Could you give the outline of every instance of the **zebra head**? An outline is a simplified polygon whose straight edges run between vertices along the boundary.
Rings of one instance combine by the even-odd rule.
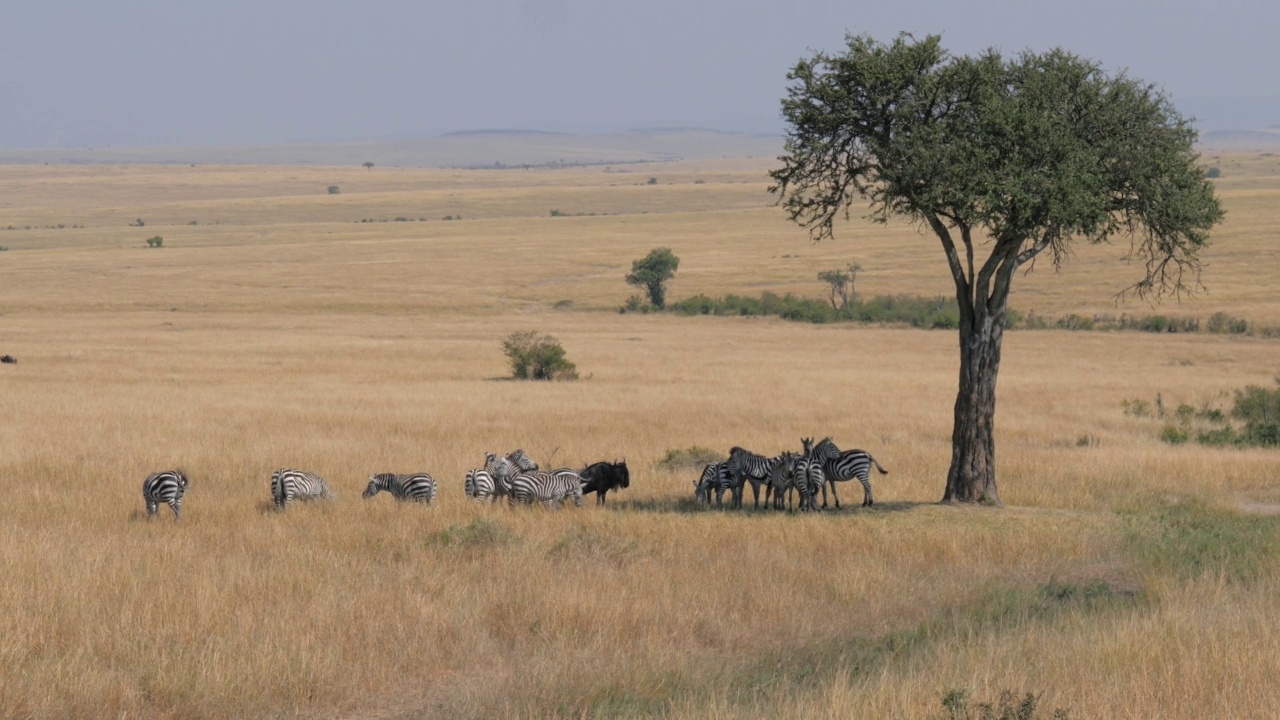
[[[369,476],[369,483],[366,489],[362,494],[362,497],[367,499],[372,497],[382,490],[387,489],[390,481],[394,476],[389,473],[382,473]]]
[[[484,469],[497,478],[508,478],[518,473],[518,466],[507,456],[500,456],[494,453],[485,453],[486,460]]]
[[[507,455],[507,459],[520,471],[528,472],[537,471],[539,468],[538,464],[526,454],[522,447]]]
[[[825,437],[812,448],[811,457],[822,462],[840,457],[841,452],[837,446],[833,443],[830,437]]]

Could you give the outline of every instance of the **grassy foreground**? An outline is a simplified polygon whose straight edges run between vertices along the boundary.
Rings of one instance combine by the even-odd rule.
[[[960,688],[979,701],[1027,691],[1074,717],[1270,717],[1279,704],[1280,612],[1279,456],[1273,451],[1163,445],[1158,420],[1124,415],[1128,398],[1204,405],[1277,374],[1278,341],[1246,337],[1026,331],[1007,335],[997,417],[1002,509],[941,507],[956,370],[954,333],[851,326],[807,326],[770,319],[618,315],[630,261],[661,245],[683,258],[670,296],[764,290],[819,295],[816,273],[857,256],[862,293],[947,293],[940,252],[908,228],[850,224],[849,242],[812,246],[770,206],[760,161],[731,160],[610,170],[475,172],[348,168],[0,167],[0,275],[0,351],[20,358],[0,371],[0,717],[942,717],[942,695]],[[697,469],[657,466],[670,449],[740,445],[771,453],[823,434],[872,452],[892,473],[875,479],[879,504],[864,511],[857,485],[842,487],[845,510],[813,516],[705,511],[691,502]],[[1228,219],[1207,259],[1209,296],[1164,311],[1205,316],[1217,311],[1280,325],[1280,277],[1266,229],[1280,190],[1274,156],[1220,158]],[[550,466],[626,458],[634,483],[608,504],[554,512],[467,504],[461,478],[486,452],[518,447]],[[1018,280],[1013,305],[1041,313],[1117,312],[1109,297],[1133,273],[1104,248],[1087,250],[1059,275],[1042,271]],[[585,378],[573,384],[507,382],[500,338],[522,328],[556,334]],[[342,493],[336,502],[272,512],[266,481],[283,464],[320,472]],[[427,469],[442,483],[438,504],[427,509],[358,498],[367,475]],[[181,465],[193,478],[182,521],[144,519],[139,488],[148,471]]]

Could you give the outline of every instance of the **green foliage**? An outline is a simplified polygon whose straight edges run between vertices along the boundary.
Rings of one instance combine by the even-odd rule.
[[[816,278],[828,284],[829,290],[829,297],[833,311],[847,308],[851,300],[856,298],[855,285],[857,273],[862,269],[858,263],[852,262],[845,267],[819,272]],[[841,301],[838,306],[836,302],[838,297]]]
[[[447,548],[466,549],[500,548],[516,543],[520,539],[503,525],[485,518],[477,518],[468,525],[462,526],[454,525],[428,536],[428,543]]]
[[[658,181],[655,177],[650,177],[646,182],[647,185],[656,185]]]
[[[627,283],[645,289],[654,307],[662,310],[665,305],[665,283],[675,275],[680,261],[669,248],[656,248],[643,258],[633,262],[632,272],[625,277]]]
[[[545,380],[577,380],[578,376],[575,364],[567,359],[565,350],[557,339],[550,335],[540,334],[535,331],[518,331],[510,334],[502,343],[504,351],[511,365],[513,378],[518,379]]]
[[[1246,320],[1232,316],[1224,312],[1215,312],[1209,319],[1207,325],[1208,331],[1213,334],[1244,334],[1248,332],[1248,324]]]
[[[1183,427],[1171,424],[1166,424],[1163,428],[1161,434],[1161,440],[1167,443],[1175,445],[1186,443],[1190,438],[1189,432]]]
[[[557,209],[551,209],[550,212],[550,217],[562,217],[566,215]]]
[[[328,193],[332,195],[340,194],[340,187],[337,185],[329,185],[327,189]]]
[[[1230,582],[1248,582],[1269,571],[1280,557],[1280,517],[1242,514],[1233,509],[1210,506],[1196,500],[1179,499],[1172,503],[1166,502],[1143,503],[1142,507],[1128,514],[1128,542],[1136,557],[1156,573],[1177,575],[1182,577],[1219,576]]]
[[[153,248],[158,248],[162,247],[163,243],[163,238],[160,236],[155,236],[147,239],[146,242],[147,246]]]
[[[370,161],[365,161],[367,162],[362,163],[362,166],[366,168],[368,170],[372,169],[373,166],[374,168],[374,163]]]
[[[1234,403],[1230,417],[1244,422],[1244,427],[1240,434],[1240,442],[1247,445],[1271,447],[1280,446],[1280,377],[1276,377],[1277,388],[1267,388],[1250,385],[1243,389],[1235,391]]]
[[[1208,179],[1216,179],[1221,177],[1222,175],[1221,169],[1215,166],[1211,166],[1205,170],[1205,177]]]
[[[1038,715],[1040,696],[1032,693],[1027,693],[1019,699],[1012,691],[1002,691],[997,702],[982,702],[972,705],[967,691],[960,689],[952,689],[943,696],[941,702],[946,714],[942,715],[943,720],[1036,720],[1044,715]],[[1054,710],[1051,716],[1052,720],[1066,720],[1070,717],[1067,711],[1059,708]]]

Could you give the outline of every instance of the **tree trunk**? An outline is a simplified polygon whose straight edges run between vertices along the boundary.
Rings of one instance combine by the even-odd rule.
[[[954,410],[953,446],[951,465],[948,474],[944,502],[977,502],[1000,505],[995,475],[994,421],[996,384],[1000,359],[1004,314],[1003,302],[996,301],[1000,307],[966,312],[962,302],[960,330],[960,368],[959,387]]]

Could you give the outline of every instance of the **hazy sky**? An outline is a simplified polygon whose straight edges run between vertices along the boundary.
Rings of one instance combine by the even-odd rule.
[[[624,2],[609,0],[226,0],[200,3],[181,0],[14,0],[0,10],[5,36],[0,46],[0,148],[265,143],[422,137],[455,130],[508,128],[592,132],[651,126],[707,126],[730,130],[781,131],[778,110],[788,68],[812,49],[839,50],[847,30],[890,40],[900,31],[943,34],[943,46],[960,55],[994,46],[1009,53],[1060,46],[1163,87],[1186,114],[1199,116],[1202,129],[1280,125],[1280,60],[1280,3],[1275,0],[902,0],[653,0]],[[1221,118],[1223,107],[1253,107],[1254,111]]]

